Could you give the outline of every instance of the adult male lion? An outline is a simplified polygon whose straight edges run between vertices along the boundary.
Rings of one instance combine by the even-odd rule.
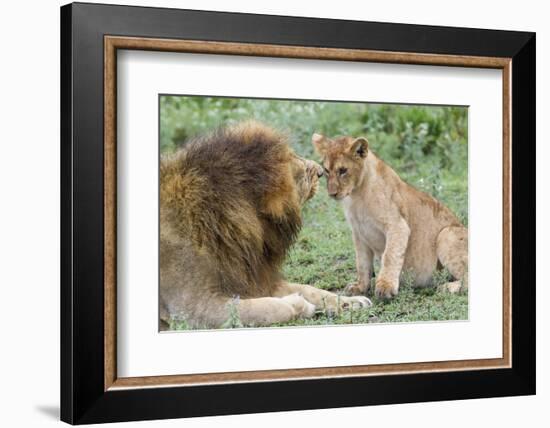
[[[331,139],[319,134],[313,134],[312,143],[318,154],[322,157],[329,195],[335,199],[342,201],[346,218],[351,225],[356,254],[358,281],[346,287],[349,294],[364,294],[369,290],[374,256],[381,260],[381,268],[376,279],[375,294],[382,298],[390,298],[398,293],[400,274],[406,270],[413,275],[414,285],[421,286],[429,284],[436,268],[441,265],[447,268],[455,280],[444,285],[447,290],[454,292],[467,287],[468,249],[468,232],[450,209],[429,195],[416,189],[401,179],[393,169],[369,150],[367,139],[347,136]]]
[[[322,169],[315,162],[298,157],[289,147],[284,136],[261,124],[249,122],[212,133],[187,143],[183,149],[161,159],[160,176],[160,313],[162,327],[166,328],[172,319],[183,319],[194,328],[220,328],[236,311],[243,325],[262,326],[284,322],[300,317],[312,317],[317,307],[336,310],[354,305],[363,307],[371,303],[364,297],[343,297],[306,285],[288,283],[281,277],[280,268],[301,227],[301,206],[315,194]]]

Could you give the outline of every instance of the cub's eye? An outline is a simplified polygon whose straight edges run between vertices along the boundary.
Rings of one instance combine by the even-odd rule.
[[[347,168],[342,167],[340,168],[339,168],[338,172],[340,176],[342,176],[346,174],[348,170],[347,169]]]
[[[324,172],[325,175],[328,176],[329,176],[330,173],[328,169],[327,168],[323,168]]]

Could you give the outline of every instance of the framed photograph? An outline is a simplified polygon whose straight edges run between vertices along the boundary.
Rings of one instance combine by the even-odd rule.
[[[61,7],[61,420],[76,424],[535,394],[535,37],[534,33],[75,3]]]

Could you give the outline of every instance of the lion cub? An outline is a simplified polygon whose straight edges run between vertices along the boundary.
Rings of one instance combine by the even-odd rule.
[[[412,272],[415,286],[423,286],[430,284],[434,270],[444,265],[455,279],[444,286],[451,292],[458,292],[462,287],[467,288],[468,251],[468,231],[449,209],[431,196],[414,188],[401,179],[394,170],[368,149],[367,138],[355,138],[347,136],[331,139],[319,134],[313,134],[312,143],[318,154],[322,157],[329,195],[342,203],[346,218],[351,225],[356,254],[356,263],[358,278],[356,283],[348,285],[347,292],[353,295],[365,294],[369,290],[374,257],[378,257],[382,264],[375,283],[375,295],[380,298],[390,298],[398,294],[401,272]]]

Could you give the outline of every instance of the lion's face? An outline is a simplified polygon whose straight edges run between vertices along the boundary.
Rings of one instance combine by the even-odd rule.
[[[315,162],[295,155],[292,161],[292,172],[300,200],[300,203],[303,204],[314,196],[317,191],[319,179],[323,174],[323,168]]]

